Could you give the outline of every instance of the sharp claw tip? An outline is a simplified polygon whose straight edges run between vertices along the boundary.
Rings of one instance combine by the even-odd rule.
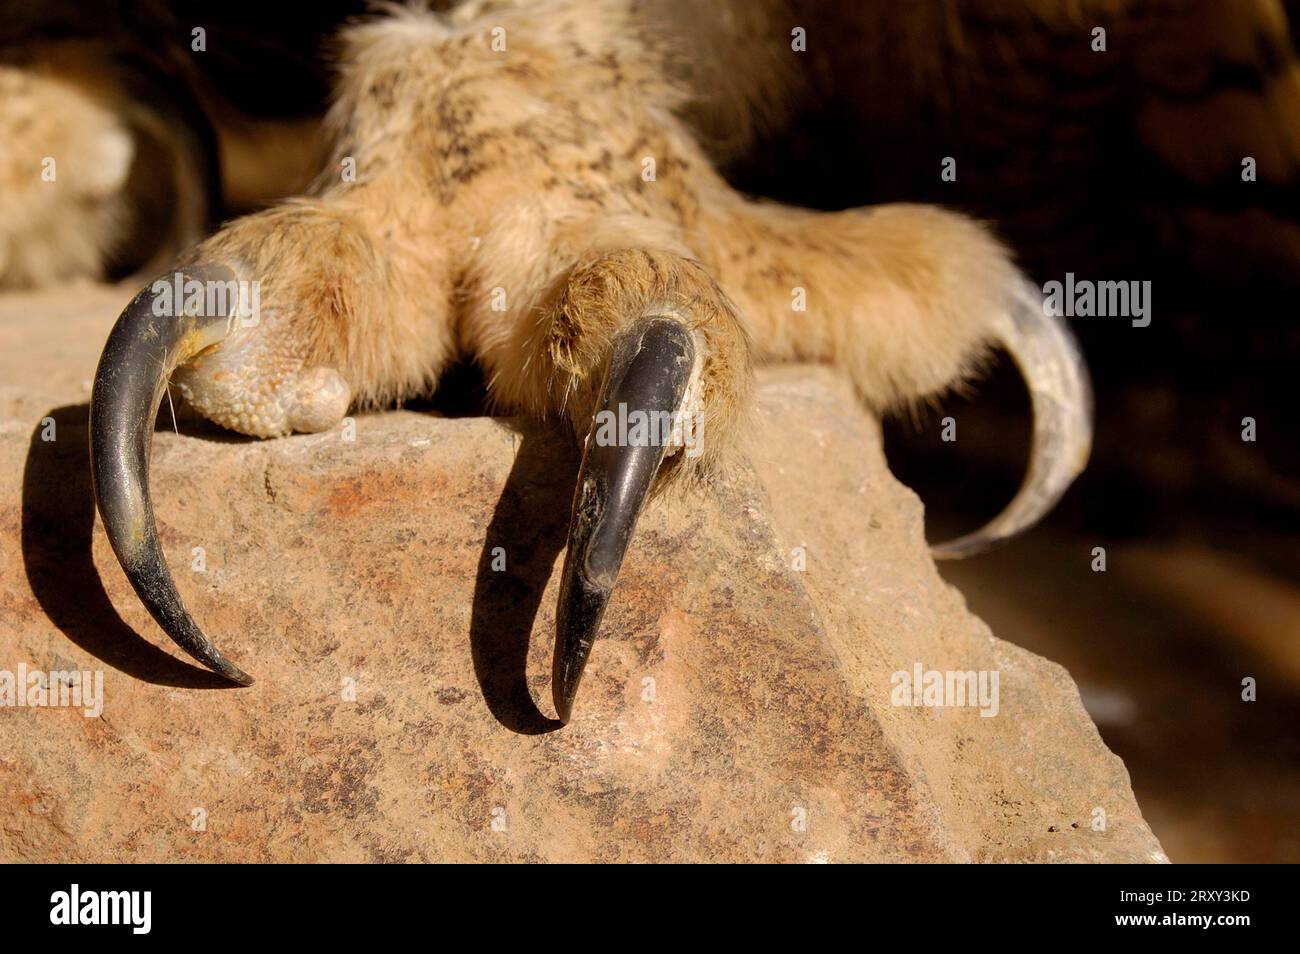
[[[246,687],[255,683],[255,678],[223,658],[217,661],[203,660],[213,672],[237,686]]]
[[[553,691],[553,702],[558,720],[563,724],[568,724],[571,718],[573,705],[575,700],[576,692],[567,692],[557,683]]]
[[[254,677],[234,667],[227,668],[213,669],[212,671],[233,685],[241,687],[245,687],[253,685],[256,681]]]

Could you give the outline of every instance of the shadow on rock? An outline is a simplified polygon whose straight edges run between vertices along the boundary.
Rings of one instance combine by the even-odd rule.
[[[564,548],[579,460],[571,439],[565,432],[530,422],[517,422],[521,444],[487,531],[478,567],[471,622],[471,649],[475,672],[489,709],[502,725],[520,734],[539,734],[559,728],[563,724],[541,713],[528,688],[527,667],[529,643],[540,602],[558,557]]]
[[[92,541],[95,513],[88,445],[88,405],[82,404],[51,409],[46,417],[53,422],[55,440],[44,440],[47,424],[38,424],[32,435],[24,468],[21,543],[25,569],[30,589],[51,622],[73,642],[108,665],[134,677],[156,684],[190,688],[228,688],[230,684],[216,675],[181,661],[141,637],[119,617],[104,588],[92,558]]]

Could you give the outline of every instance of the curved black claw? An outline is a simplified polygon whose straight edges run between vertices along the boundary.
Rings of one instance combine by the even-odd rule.
[[[198,265],[159,280],[141,291],[122,313],[109,336],[96,371],[90,409],[90,453],[95,497],[110,543],[133,588],[163,630],[189,654],[232,682],[248,686],[254,679],[227,660],[196,625],[179,596],[161,553],[148,485],[150,448],[155,418],[168,377],[178,365],[228,336],[238,309],[235,273],[222,266]]]
[[[568,723],[581,677],[638,518],[666,452],[662,422],[675,418],[681,409],[695,360],[695,348],[690,332],[676,319],[650,316],[616,340],[596,418],[587,439],[577,485],[557,611],[557,629],[552,682],[553,699],[559,719]],[[604,440],[601,435],[619,428],[601,428],[601,420],[632,420],[636,411],[646,423],[644,441]]]

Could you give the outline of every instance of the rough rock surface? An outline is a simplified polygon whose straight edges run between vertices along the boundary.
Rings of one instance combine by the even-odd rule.
[[[201,625],[258,683],[228,690],[178,656],[132,595],[94,516],[87,462],[85,404],[98,350],[129,289],[87,288],[75,294],[0,298],[0,670],[103,670],[105,700],[98,718],[71,708],[0,708],[0,860],[394,860],[1153,861],[1164,857],[1135,804],[1123,764],[1104,747],[1064,669],[996,639],[938,576],[924,547],[921,503],[888,474],[876,425],[831,372],[807,367],[763,372],[758,439],[747,462],[712,490],[648,507],[592,657],[572,725],[558,730],[548,717],[554,606],[576,458],[564,435],[536,423],[397,412],[357,417],[353,441],[342,432],[251,442],[193,424],[174,435],[165,409],[155,444],[153,486],[162,541],[182,593]],[[999,710],[894,706],[892,673],[922,668],[998,672]]]

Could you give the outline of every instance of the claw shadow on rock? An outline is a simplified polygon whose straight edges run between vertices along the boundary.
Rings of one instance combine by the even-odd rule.
[[[161,685],[189,688],[230,688],[230,684],[219,676],[179,660],[141,637],[120,617],[106,593],[92,558],[92,543],[95,513],[88,444],[88,404],[59,407],[46,412],[54,424],[55,441],[43,440],[44,424],[38,423],[31,437],[23,475],[21,547],[29,587],[50,621],[74,643],[103,662],[135,678]]]
[[[542,714],[528,689],[527,670],[529,644],[541,599],[566,541],[573,491],[580,459],[571,439],[561,430],[531,421],[509,421],[522,440],[488,528],[478,567],[471,621],[471,649],[475,673],[490,711],[504,727],[521,734],[540,734],[560,728],[563,724]],[[492,566],[503,556],[507,563],[503,571]]]

